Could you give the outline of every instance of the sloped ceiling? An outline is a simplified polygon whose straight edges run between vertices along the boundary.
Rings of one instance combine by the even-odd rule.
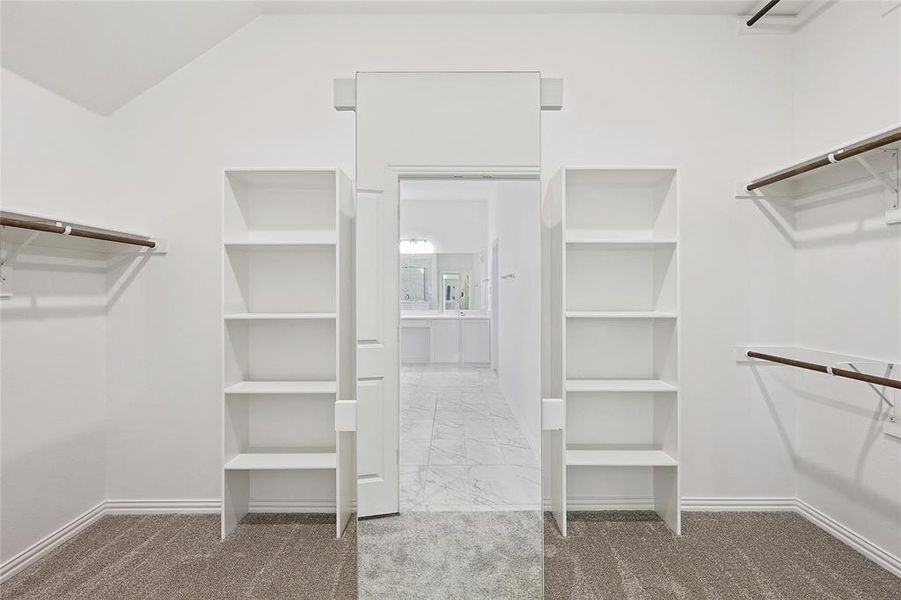
[[[150,1],[47,2],[3,1],[0,5],[2,21],[2,66],[96,113],[108,115],[208,50],[257,17],[261,9],[253,2],[172,2]]]
[[[358,13],[609,12],[750,15],[764,4],[763,0],[349,0],[170,1],[146,0],[89,1],[85,0],[55,1],[3,0],[0,4],[2,23],[0,53],[4,67],[41,86],[101,115],[108,115],[199,56],[263,13]],[[794,15],[812,0],[783,0],[772,13]]]

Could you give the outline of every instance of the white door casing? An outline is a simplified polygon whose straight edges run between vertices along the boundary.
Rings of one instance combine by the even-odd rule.
[[[538,72],[502,73],[361,73],[357,75],[355,105],[357,125],[357,241],[358,505],[358,517],[399,513],[399,255],[398,248],[400,180],[404,178],[497,177],[538,177],[540,173],[540,80]]]

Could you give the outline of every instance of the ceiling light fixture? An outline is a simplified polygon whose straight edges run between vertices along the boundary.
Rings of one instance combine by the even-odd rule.
[[[433,245],[430,241],[423,239],[406,239],[399,242],[399,250],[401,254],[430,254],[434,253],[434,249]]]

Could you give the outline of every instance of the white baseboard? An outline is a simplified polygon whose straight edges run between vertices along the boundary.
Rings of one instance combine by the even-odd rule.
[[[653,510],[653,497],[647,496],[568,496],[566,504],[568,511],[630,511]],[[545,505],[549,507],[549,499],[546,499]]]
[[[682,511],[715,512],[794,512],[798,500],[792,497],[683,497],[681,501]]]
[[[797,499],[795,511],[817,526],[895,575],[901,578],[901,558],[895,556],[886,550],[836,521],[802,500]]]
[[[192,499],[186,500],[180,499],[144,500],[107,500],[104,504],[103,514],[157,514],[178,513],[201,514],[218,514],[221,509],[221,501],[217,499]]]
[[[682,510],[698,512],[795,512],[895,575],[901,578],[901,559],[838,522],[802,500],[788,497],[687,497],[682,499]],[[4,581],[107,514],[216,514],[222,505],[218,499],[160,500],[111,500],[100,503],[0,565],[0,582]],[[578,497],[567,500],[569,510],[653,510],[652,497]],[[250,512],[334,512],[334,500],[285,500],[273,501],[251,500]]]
[[[249,512],[254,513],[335,513],[335,499],[287,500],[261,500],[251,499],[248,504]]]
[[[83,513],[67,524],[56,530],[0,565],[0,582],[6,581],[11,576],[31,563],[54,549],[73,536],[80,532],[101,517],[104,513],[104,503],[102,502]]]
[[[752,497],[746,498],[686,497],[682,498],[681,507],[683,512],[795,512],[796,498],[784,497]],[[654,500],[652,496],[612,496],[608,497],[588,496],[568,496],[567,501],[567,509],[575,511],[630,510],[654,510]],[[551,498],[547,495],[544,499],[544,507],[551,507]]]

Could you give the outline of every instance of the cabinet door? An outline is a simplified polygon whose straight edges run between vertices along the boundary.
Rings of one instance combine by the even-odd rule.
[[[480,320],[462,320],[463,362],[469,364],[485,364],[490,363],[491,359],[490,352],[490,321],[478,319]]]
[[[410,321],[406,322],[401,320],[401,346],[400,350],[402,364],[426,364],[430,362],[431,358],[430,331],[430,321]]]
[[[455,319],[441,320],[435,320],[431,321],[431,348],[432,352],[431,363],[460,363],[460,345],[459,320]]]

